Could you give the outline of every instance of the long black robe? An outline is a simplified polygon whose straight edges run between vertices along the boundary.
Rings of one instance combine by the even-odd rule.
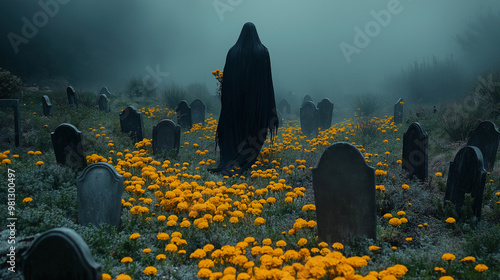
[[[266,139],[269,129],[272,136],[277,130],[279,123],[277,116],[269,53],[266,47],[261,43],[255,27],[253,23],[248,22],[243,27],[237,42],[228,52],[224,69],[221,96],[221,111],[217,131],[216,140],[220,150],[220,158],[218,167],[209,171],[225,174],[240,174],[254,163]],[[239,170],[234,169],[239,166]]]

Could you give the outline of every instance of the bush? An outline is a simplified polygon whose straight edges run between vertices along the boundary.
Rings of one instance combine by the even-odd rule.
[[[147,81],[138,77],[134,77],[128,83],[126,91],[130,97],[150,97],[156,94],[157,86],[156,84],[152,82],[148,79]]]
[[[0,69],[0,99],[8,99],[15,98],[16,94],[17,94],[21,91],[22,83],[21,79],[16,76],[12,74],[8,71],[1,68]]]
[[[492,73],[489,73],[479,76],[472,84],[471,94],[480,99],[489,112],[490,110],[493,117],[498,117],[500,114],[500,72],[496,72]]]
[[[365,117],[369,117],[372,116],[380,110],[383,106],[383,104],[381,100],[381,96],[379,94],[371,93],[366,93],[357,96],[354,98],[353,103],[354,110],[359,114]]]
[[[178,85],[178,84],[173,83],[169,86],[166,86],[163,92],[162,97],[163,100],[166,104],[169,109],[175,109],[179,103],[183,100],[186,100],[188,93],[185,89]]]
[[[192,83],[186,87],[186,89],[189,95],[192,100],[198,99],[202,100],[206,107],[206,111],[212,113],[218,113],[220,110],[220,101],[217,97],[216,95],[212,95],[208,90],[207,86],[205,84],[199,83]]]

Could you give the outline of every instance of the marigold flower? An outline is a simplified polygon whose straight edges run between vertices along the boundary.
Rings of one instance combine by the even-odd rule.
[[[389,219],[393,217],[391,213],[387,213],[383,215],[383,218],[388,219]]]
[[[342,243],[336,242],[332,244],[332,248],[336,250],[342,250],[344,249],[344,245]]]
[[[460,262],[476,262],[476,258],[472,256],[467,256],[460,260]]]
[[[445,222],[451,224],[455,223],[457,221],[452,217],[450,217],[446,219]]]
[[[399,218],[392,218],[389,220],[389,224],[391,224],[391,225],[396,227],[397,226],[401,225],[402,222],[401,221]]]
[[[146,248],[142,250],[143,253],[148,254],[152,251],[151,250],[150,248]]]
[[[436,172],[435,175],[437,177],[442,177],[443,176],[441,172]]]
[[[402,216],[406,215],[405,211],[399,211],[398,210],[397,215]]]
[[[129,239],[134,240],[140,237],[140,234],[138,233],[134,233],[130,235]]]
[[[153,266],[149,266],[144,269],[144,274],[149,275],[156,275],[157,273],[157,269]]]
[[[166,255],[164,254],[158,254],[156,257],[156,259],[160,261],[166,259]]]
[[[411,242],[413,239],[410,237],[408,237],[404,239],[408,242]]]
[[[102,273],[102,280],[111,280],[112,279],[111,275],[110,275],[106,273]]]
[[[166,216],[162,215],[161,215],[157,217],[157,220],[160,221],[165,221],[166,220]]]
[[[279,247],[284,247],[288,244],[283,240],[280,240],[276,242],[276,246]]]
[[[121,259],[121,263],[128,263],[133,262],[133,259],[130,257],[125,257]]]
[[[212,271],[210,269],[206,268],[202,268],[198,271],[197,276],[197,277],[202,278],[207,278],[211,277],[212,273]]]
[[[40,166],[44,164],[44,162],[42,161],[37,161],[36,164],[38,166]]]
[[[157,239],[162,240],[164,241],[169,239],[169,235],[167,233],[161,232],[157,234]]]
[[[205,257],[206,256],[206,252],[202,249],[196,249],[195,252],[193,252],[190,256],[190,258],[200,259]]]
[[[474,267],[474,268],[476,271],[483,272],[489,269],[488,268],[486,265],[482,264],[479,264]]]
[[[129,275],[123,274],[121,274],[117,276],[115,280],[132,280],[132,279]]]
[[[177,251],[178,249],[177,245],[173,244],[169,244],[167,245],[166,246],[165,251],[172,252],[172,253]]]
[[[375,252],[381,249],[381,247],[377,246],[372,246],[374,245],[370,246],[369,245],[369,250],[373,252]]]
[[[410,189],[410,186],[407,184],[403,184],[401,187],[406,190]]]
[[[443,276],[438,279],[440,280],[454,280],[454,278],[450,276]]]
[[[272,240],[269,238],[267,238],[263,240],[262,243],[263,245],[267,245],[268,246],[272,244]]]
[[[254,222],[255,225],[261,225],[265,223],[265,219],[261,217],[257,217]]]
[[[446,270],[444,268],[440,267],[435,267],[434,270],[435,271],[443,273],[446,273]]]
[[[305,245],[306,244],[308,240],[305,238],[300,238],[297,243],[299,247],[300,245],[301,247]]]
[[[34,200],[30,197],[27,197],[23,199],[22,203],[28,203]]]
[[[446,261],[450,261],[455,259],[457,257],[453,254],[449,253],[446,253],[442,255],[442,260]]]

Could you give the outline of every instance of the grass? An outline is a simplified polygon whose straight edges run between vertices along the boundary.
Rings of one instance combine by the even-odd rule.
[[[311,139],[301,134],[298,121],[288,121],[281,126],[273,145],[265,145],[258,160],[250,171],[233,177],[223,177],[209,173],[207,169],[214,166],[218,157],[214,140],[217,121],[210,114],[203,126],[195,126],[181,135],[181,148],[178,155],[151,155],[151,127],[164,118],[176,119],[172,109],[156,105],[162,102],[153,98],[111,96],[112,113],[100,113],[90,97],[76,110],[69,107],[62,91],[48,93],[53,105],[53,117],[43,117],[39,92],[24,94],[22,102],[22,148],[14,148],[12,143],[0,142],[0,172],[7,175],[7,169],[16,170],[16,214],[19,226],[16,235],[19,239],[36,235],[55,227],[69,227],[78,232],[90,247],[93,256],[110,279],[122,279],[124,273],[136,279],[205,279],[235,272],[242,280],[249,273],[260,279],[280,278],[295,273],[316,279],[340,276],[343,267],[345,279],[353,279],[353,272],[372,280],[369,275],[378,275],[379,280],[389,274],[405,279],[438,279],[445,274],[458,279],[498,279],[500,268],[500,200],[498,182],[500,175],[498,166],[489,174],[483,201],[483,215],[480,221],[459,221],[453,212],[453,207],[442,206],[448,165],[453,158],[461,142],[450,142],[438,114],[416,114],[411,120],[419,121],[429,133],[429,181],[424,183],[407,179],[401,168],[402,135],[411,123],[395,126],[391,117],[380,116],[368,119],[371,130],[369,134],[357,125],[354,113]],[[316,239],[315,210],[302,210],[304,206],[314,204],[311,169],[315,167],[323,151],[337,141],[346,141],[354,144],[362,151],[369,165],[388,173],[377,177],[377,240],[358,238],[342,241],[344,249],[339,250]],[[89,161],[108,161],[125,177],[120,228],[77,225],[76,177],[81,173],[56,164],[49,134],[62,122],[71,123],[82,131],[84,148]],[[134,145],[127,135],[120,133],[118,112],[133,103],[143,114],[147,140]],[[393,227],[385,217],[387,213],[405,223]],[[0,191],[0,202],[7,205],[7,192],[3,187]],[[145,274],[146,267],[153,267],[158,271],[154,277]],[[456,256],[456,260],[446,261],[441,259],[446,252]],[[473,268],[484,263],[489,269],[481,273]],[[473,263],[459,261],[468,255],[476,258]],[[458,222],[451,224],[444,221],[452,215]],[[168,239],[160,240],[157,233],[168,233]],[[1,211],[0,218],[6,220],[7,211]],[[134,259],[128,264],[121,262],[127,257]],[[328,271],[325,262],[338,270]],[[436,267],[444,269],[445,273],[436,271]],[[440,171],[444,176],[435,176]],[[369,247],[378,246],[378,250]]]

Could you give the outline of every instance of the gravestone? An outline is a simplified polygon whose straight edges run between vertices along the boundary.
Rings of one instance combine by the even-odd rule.
[[[107,96],[111,94],[107,87],[105,87],[105,86],[101,88],[100,93],[101,94],[105,94]]]
[[[111,164],[104,162],[100,162],[89,165],[85,168],[82,173],[77,179],[77,189],[78,223],[85,226],[89,224],[97,226],[103,223],[119,227],[122,207],[121,201],[123,190],[123,176],[119,174]]]
[[[180,134],[181,130],[179,125],[176,125],[172,120],[167,119],[160,121],[157,125],[153,126],[153,138],[152,142],[153,148],[153,153],[156,154],[163,152],[169,152],[175,149],[176,155],[179,151],[180,145]]]
[[[185,128],[190,129],[192,125],[191,110],[191,109],[185,100],[182,100],[178,105],[175,110],[177,114],[177,121],[181,128]]]
[[[98,103],[100,112],[101,111],[108,112],[110,111],[110,107],[109,100],[106,94],[102,94],[102,92],[99,97]]]
[[[306,135],[316,136],[316,135],[318,131],[319,124],[318,117],[318,109],[317,109],[315,104],[311,101],[305,101],[300,108],[300,121],[302,133]]]
[[[395,104],[394,107],[394,123],[397,124],[401,124],[403,120],[403,107],[404,103],[401,97]]]
[[[334,143],[324,151],[320,159],[317,167],[312,170],[314,192],[319,239],[328,243],[341,242],[348,238],[356,236],[364,236],[376,240],[376,204],[375,181],[375,169],[368,166],[362,153],[352,144],[344,142]]]
[[[51,115],[51,111],[52,107],[49,97],[47,95],[43,95],[42,100],[42,107],[44,116],[49,116]]]
[[[415,176],[422,181],[426,181],[428,177],[428,136],[422,127],[419,123],[412,123],[409,127],[407,131],[403,136],[402,168],[402,169],[407,171],[410,179]]]
[[[142,115],[136,108],[132,106],[128,106],[127,108],[120,113],[120,118],[121,132],[129,134],[134,143],[142,141],[144,137],[144,128],[143,124]]]
[[[23,275],[25,280],[38,280],[42,279],[61,280],[65,280],[69,279],[76,280],[102,280],[102,267],[96,262],[92,256],[89,248],[81,236],[77,234],[74,230],[67,228],[55,228],[41,234],[34,241],[28,249],[22,256],[22,267]]]
[[[67,89],[67,93],[68,101],[71,107],[76,108],[78,108],[78,97],[76,92],[72,86],[68,86]]]
[[[21,144],[21,123],[20,106],[19,99],[0,99],[0,107],[12,107],[14,112],[14,118],[15,146],[20,148]]]
[[[471,131],[470,130],[467,146],[473,146],[478,147],[481,151],[483,156],[484,164],[486,171],[492,171],[493,169],[500,140],[500,134],[494,122],[489,121],[484,121],[479,124],[477,128]]]
[[[465,194],[470,194],[473,199],[472,212],[478,219],[481,217],[482,203],[485,183],[486,181],[486,171],[484,167],[483,159],[481,151],[476,146],[466,146],[459,151],[452,162],[450,164],[444,199],[444,201],[451,201],[455,206],[456,211],[459,216],[463,217],[462,207],[464,206]]]
[[[205,119],[205,113],[206,107],[204,103],[199,99],[195,99],[189,106],[191,109],[191,116],[192,124],[196,124],[201,123],[203,126]]]
[[[86,166],[86,158],[84,154],[82,140],[82,136],[81,132],[76,127],[71,124],[67,123],[62,123],[51,133],[51,137],[53,145],[55,155],[57,163],[70,167],[77,168]]]
[[[291,114],[291,107],[289,103],[286,99],[282,99],[277,105],[277,109],[279,113],[280,113],[284,116],[287,116]]]
[[[312,98],[308,95],[305,95],[302,101],[302,105],[303,104],[308,101],[309,101],[313,102]]]
[[[332,119],[334,104],[327,98],[323,98],[318,104],[317,109],[318,107],[319,119],[319,127],[324,130],[325,130],[331,127],[331,123]]]

